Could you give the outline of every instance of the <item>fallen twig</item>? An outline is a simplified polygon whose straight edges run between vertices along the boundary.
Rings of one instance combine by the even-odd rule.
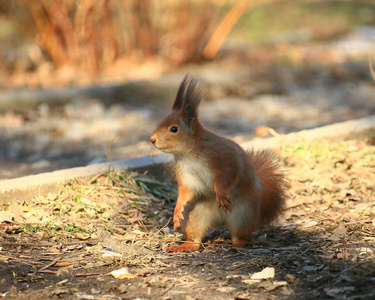
[[[58,257],[53,260],[51,261],[53,262],[51,262],[38,270],[39,272],[44,270],[52,266],[57,263],[57,262],[63,258],[61,255],[60,257]]]
[[[9,259],[21,262],[28,264],[34,265],[37,264],[42,264],[41,262],[33,261],[25,259],[13,257],[10,256],[0,255],[0,260],[9,260]]]

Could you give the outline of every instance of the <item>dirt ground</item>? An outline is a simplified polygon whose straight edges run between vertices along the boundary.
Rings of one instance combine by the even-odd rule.
[[[0,214],[0,296],[7,299],[252,299],[375,299],[375,198],[374,194],[375,170],[375,147],[372,139],[336,142],[324,140],[283,145],[280,150],[290,182],[288,208],[280,222],[255,234],[254,245],[241,248],[233,247],[225,230],[218,230],[210,233],[200,252],[176,254],[165,252],[166,248],[182,238],[171,229],[171,220],[176,192],[173,181],[144,174],[110,172],[97,175],[87,182],[71,182],[62,188],[58,195],[37,196],[31,203],[9,203]]]

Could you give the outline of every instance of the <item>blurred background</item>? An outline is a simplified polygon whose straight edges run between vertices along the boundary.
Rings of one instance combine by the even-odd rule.
[[[246,0],[162,0],[84,0],[80,1],[66,0],[0,0],[0,180],[48,171],[156,153],[148,143],[148,138],[156,124],[170,110],[179,82],[187,72],[199,77],[205,89],[205,99],[201,109],[201,119],[206,126],[239,142],[268,134],[266,126],[281,134],[371,115],[375,112],[375,83],[370,68],[371,56],[375,56],[375,4],[373,0],[322,1]]]

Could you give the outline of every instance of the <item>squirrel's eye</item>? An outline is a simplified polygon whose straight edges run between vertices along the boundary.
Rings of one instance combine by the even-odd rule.
[[[177,126],[173,126],[168,130],[173,133],[177,133],[178,131],[178,127]]]

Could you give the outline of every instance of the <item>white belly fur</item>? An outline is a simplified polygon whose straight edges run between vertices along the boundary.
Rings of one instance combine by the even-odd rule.
[[[180,172],[181,177],[184,184],[188,186],[191,191],[198,194],[207,195],[214,193],[214,187],[213,176],[210,170],[206,167],[206,163],[200,159],[184,158],[179,161],[177,167],[177,171]]]

